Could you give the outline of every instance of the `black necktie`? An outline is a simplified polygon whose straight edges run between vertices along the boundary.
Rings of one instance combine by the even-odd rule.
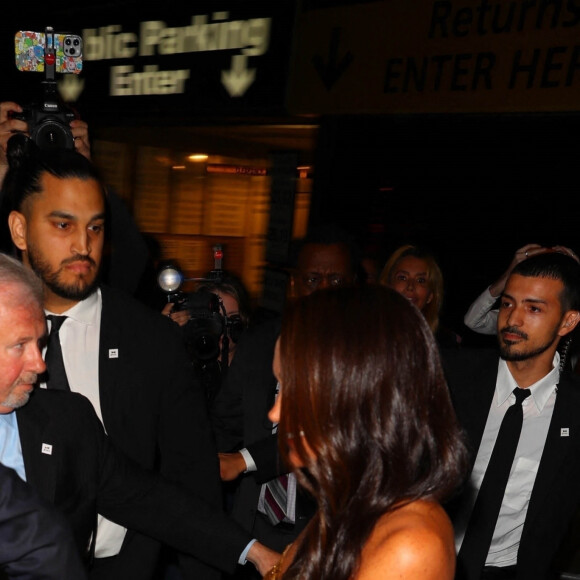
[[[47,388],[65,390],[71,391],[68,381],[64,365],[62,351],[59,334],[59,330],[63,323],[67,317],[63,316],[48,315],[47,319],[51,321],[51,328],[48,340],[47,348],[45,356],[45,361],[47,368]]]
[[[489,463],[487,468],[472,511],[463,541],[457,559],[458,577],[468,580],[479,580],[486,560],[496,524],[520,436],[523,420],[522,401],[531,394],[528,389],[515,388],[513,392],[517,401],[507,410],[502,421]]]

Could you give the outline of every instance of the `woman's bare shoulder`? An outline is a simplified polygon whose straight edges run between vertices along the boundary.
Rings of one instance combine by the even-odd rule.
[[[422,500],[411,503],[380,518],[362,552],[361,565],[355,580],[385,580],[399,578],[415,578],[423,580],[453,580],[455,568],[455,554],[453,530],[451,523],[444,510],[438,503]]]

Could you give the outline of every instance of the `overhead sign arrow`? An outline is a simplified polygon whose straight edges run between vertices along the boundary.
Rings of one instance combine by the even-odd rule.
[[[78,75],[66,74],[57,84],[58,90],[64,102],[76,102],[80,96],[84,89],[84,79],[79,78]]]
[[[318,73],[326,89],[330,91],[334,85],[350,65],[354,58],[353,54],[349,51],[338,61],[338,54],[340,38],[340,28],[333,28],[331,34],[329,49],[328,60],[326,64],[320,55],[313,55],[312,62]]]
[[[256,70],[247,68],[247,55],[234,55],[232,57],[231,70],[222,71],[221,78],[221,82],[231,97],[238,97],[243,96],[255,79]]]

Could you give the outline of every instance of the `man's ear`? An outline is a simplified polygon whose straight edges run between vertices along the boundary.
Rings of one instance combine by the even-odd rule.
[[[568,334],[574,330],[580,321],[580,311],[574,310],[570,310],[565,313],[560,329],[559,334],[560,336],[564,336]]]
[[[17,211],[13,211],[9,214],[8,223],[13,243],[19,250],[24,251],[27,249],[26,240],[27,225],[25,216],[21,213]]]

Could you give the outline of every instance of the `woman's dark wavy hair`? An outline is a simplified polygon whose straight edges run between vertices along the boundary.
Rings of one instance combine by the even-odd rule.
[[[467,454],[442,371],[437,347],[427,322],[416,308],[394,290],[380,285],[316,292],[289,305],[284,317],[280,341],[282,398],[279,431],[280,453],[288,463],[287,439],[291,436],[294,450],[306,468],[297,472],[298,481],[317,499],[319,510],[307,527],[292,564],[283,579],[348,580],[355,575],[360,562],[361,551],[380,516],[405,504],[422,498],[444,501],[453,494],[465,475]]]

